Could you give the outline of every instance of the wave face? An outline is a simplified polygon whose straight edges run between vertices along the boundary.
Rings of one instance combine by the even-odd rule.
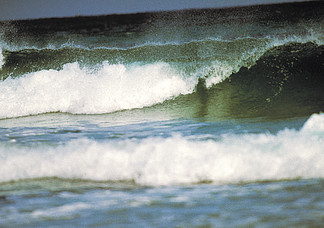
[[[271,115],[275,113],[282,115],[306,115],[321,111],[324,103],[322,74],[323,70],[323,4],[319,2],[228,9],[219,10],[215,9],[97,17],[88,17],[7,22],[1,22],[0,83],[0,118],[7,118],[53,112],[66,112],[76,114],[100,114],[153,106],[149,111],[163,110],[173,116],[182,117],[218,117]]]
[[[283,130],[275,135],[267,134],[230,135],[226,134],[221,136],[218,140],[194,140],[178,135],[167,138],[150,138],[135,140],[130,140],[99,142],[87,139],[78,139],[56,147],[46,146],[19,147],[1,144],[0,149],[1,157],[0,182],[27,179],[51,177],[57,177],[65,179],[82,179],[94,181],[133,181],[138,184],[155,186],[159,185],[188,184],[203,182],[209,182],[217,184],[288,179],[305,178],[324,178],[324,159],[323,148],[324,114],[317,114],[310,117],[300,131],[292,130]]]
[[[12,53],[7,57],[2,71],[21,63],[27,59],[31,60],[29,65],[16,69],[26,71],[20,76],[11,76],[0,83],[0,118],[6,118],[32,115],[51,112],[67,112],[75,114],[101,114],[130,109],[146,107],[163,103],[155,109],[163,108],[168,112],[200,117],[204,116],[215,117],[221,116],[258,115],[268,115],[275,112],[283,114],[291,111],[293,116],[297,113],[303,115],[321,111],[324,104],[324,97],[322,73],[324,69],[323,61],[324,57],[324,46],[315,44],[311,42],[303,43],[288,43],[253,53],[244,59],[239,54],[237,59],[225,60],[211,54],[209,60],[207,57],[190,60],[195,54],[189,54],[184,58],[172,59],[180,53],[169,49],[187,49],[186,45],[198,48],[199,43],[203,46],[212,44],[219,45],[219,41],[202,41],[189,44],[138,48],[124,51],[132,58],[138,60],[140,55],[148,59],[137,62],[133,59],[119,63],[113,60],[100,62],[108,56],[121,56],[110,52],[118,52],[122,50],[83,50],[81,56],[72,54],[73,58],[84,57],[84,52],[88,52],[95,56],[100,52],[106,52],[105,57],[100,56],[98,62],[91,65],[77,62],[69,63],[60,63],[53,69],[49,69],[57,52],[67,52],[63,55],[81,51],[70,49],[29,51],[25,50]],[[163,55],[163,48],[165,53],[172,53],[171,61],[159,61]],[[33,72],[29,67],[35,66],[33,61],[38,62],[41,58],[45,65],[39,64],[40,68]],[[140,52],[136,49],[151,49],[155,50],[151,57],[144,54],[149,51]],[[252,41],[238,40],[228,44],[236,46],[240,43],[249,43]],[[153,55],[157,59],[149,61]],[[48,54],[50,59],[42,58]],[[133,52],[139,55],[134,57]]]

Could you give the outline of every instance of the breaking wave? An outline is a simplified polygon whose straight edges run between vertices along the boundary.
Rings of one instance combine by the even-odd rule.
[[[112,65],[105,62],[100,70],[92,71],[86,68],[81,68],[78,63],[66,64],[61,71],[53,70],[45,70],[32,73],[16,79],[8,79],[2,82],[0,86],[0,118],[23,116],[52,112],[67,112],[77,114],[92,114],[107,113],[127,109],[140,108],[162,102],[166,99],[191,92],[193,86],[187,81],[176,73],[166,64],[160,63],[144,65],[144,66],[137,65],[127,66],[120,64]]]
[[[9,144],[0,144],[1,165],[0,170],[0,182],[15,181],[27,179],[50,177],[57,177],[67,179],[82,179],[96,181],[132,181],[141,185],[159,185],[190,184],[204,182],[209,182],[217,184],[304,178],[324,178],[324,156],[323,152],[324,120],[324,114],[313,114],[300,131],[285,129],[274,135],[265,133],[241,135],[226,134],[217,140],[198,141],[178,135],[166,138],[146,138],[146,139],[98,142],[87,139],[80,139],[55,147],[45,145],[41,146],[25,147],[13,146]]]
[[[196,55],[200,45],[192,43],[179,46],[169,46],[165,47],[164,53],[172,53],[177,50],[176,54],[180,58],[171,61],[172,56],[164,61],[160,61],[163,54],[158,58],[151,61],[146,60],[134,61],[148,52],[149,59],[161,52],[163,47],[155,47],[149,50],[142,49],[138,50],[126,50],[128,62],[101,61],[111,54],[119,50],[108,50],[108,54],[102,50],[90,51],[91,56],[102,51],[106,54],[97,62],[101,64],[89,65],[78,62],[65,63],[55,69],[38,69],[34,72],[30,68],[20,66],[27,60],[48,64],[44,56],[48,55],[48,61],[53,64],[57,51],[44,50],[36,53],[26,51],[8,55],[13,59],[3,65],[3,72],[8,68],[8,64],[17,60],[21,69],[29,72],[17,77],[9,77],[0,82],[0,118],[7,118],[53,112],[66,112],[76,114],[98,114],[109,113],[122,110],[146,107],[165,102],[166,100],[175,99],[180,110],[197,103],[208,105],[207,109],[215,113],[215,109],[227,110],[230,105],[231,112],[236,112],[246,106],[246,112],[280,103],[280,107],[289,107],[293,102],[295,107],[303,111],[303,107],[312,106],[304,114],[322,111],[324,82],[322,78],[324,53],[324,46],[312,43],[289,43],[271,48],[264,52],[256,51],[245,55],[249,57],[242,57],[234,47],[241,43],[232,44],[238,59],[225,60],[220,58],[215,50],[206,53],[208,45],[214,45],[219,46],[218,42],[206,41],[202,45],[205,51],[203,55]],[[195,54],[186,54],[185,59],[181,58],[179,48],[183,51],[189,50]],[[252,39],[248,40],[234,41],[243,43],[260,42]],[[68,49],[59,54],[66,56],[72,50]],[[199,99],[194,99],[186,94],[196,94]],[[79,56],[88,56],[83,51]],[[184,45],[192,45],[186,49]],[[278,107],[272,108],[271,112]]]

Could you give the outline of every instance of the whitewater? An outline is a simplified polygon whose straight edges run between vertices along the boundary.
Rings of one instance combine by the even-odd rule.
[[[13,80],[6,80],[1,85],[1,99],[0,106],[1,111],[0,118],[32,115],[49,112],[67,112],[77,114],[93,114],[108,113],[127,109],[140,108],[163,102],[165,100],[181,94],[186,94],[192,91],[191,86],[168,66],[162,63],[143,66],[133,66],[127,67],[121,64],[117,65],[111,65],[105,62],[100,70],[94,72],[90,72],[86,69],[81,69],[78,63],[66,64],[61,71],[52,70],[35,72],[21,78]]]
[[[323,152],[324,114],[314,114],[299,131],[286,129],[274,134],[222,135],[216,140],[190,140],[190,138],[177,135],[166,138],[161,137],[153,138],[146,138],[142,140],[123,140],[116,142],[98,142],[87,139],[78,139],[56,147],[42,146],[37,146],[22,148],[10,145],[1,145],[1,182],[48,177],[58,177],[64,179],[81,179],[97,181],[133,181],[138,184],[158,186],[163,185],[192,184],[206,181],[217,184],[288,179],[307,178],[324,178],[324,156]]]

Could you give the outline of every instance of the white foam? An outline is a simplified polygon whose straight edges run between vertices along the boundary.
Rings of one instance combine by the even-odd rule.
[[[164,63],[158,63],[146,65],[135,65],[127,66],[120,64],[114,65],[104,62],[102,68],[96,71],[91,71],[85,68],[81,68],[78,63],[66,64],[61,71],[51,70],[45,70],[27,74],[23,77],[16,79],[10,79],[0,82],[0,118],[12,117],[29,115],[50,112],[66,112],[78,114],[92,114],[107,113],[125,109],[140,108],[162,102],[180,94],[185,94],[193,91],[194,87],[194,83],[190,83],[183,78],[178,74],[168,65]]]
[[[54,208],[37,210],[33,211],[31,214],[32,217],[68,217],[73,216],[70,214],[76,213],[80,213],[80,211],[89,209],[90,208],[94,208],[94,206],[85,203],[78,202],[70,204],[61,206]]]
[[[2,53],[2,49],[0,47],[0,71],[4,63],[4,57]],[[1,77],[1,76],[0,75],[0,77]]]
[[[207,180],[216,183],[230,183],[301,178],[324,178],[324,128],[312,130],[310,126],[315,122],[323,124],[324,120],[324,114],[312,116],[300,131],[290,130],[284,130],[275,135],[268,134],[224,135],[217,141],[212,140],[202,141],[189,139],[178,135],[167,138],[150,138],[139,140],[131,140],[98,142],[86,139],[79,139],[57,147],[41,146],[35,148],[14,146],[0,144],[0,182],[30,178],[53,177],[86,179],[93,180],[111,181],[132,180],[139,184],[160,185],[189,184]]]
[[[233,73],[238,71],[239,70],[234,68],[230,63],[226,62],[219,61],[215,60],[210,67],[202,69],[201,70],[198,74],[201,75],[211,75],[211,77],[207,77],[206,82],[206,87],[208,88],[219,83],[233,74]]]
[[[304,133],[308,133],[313,134],[311,133],[323,134],[324,132],[324,114],[322,113],[320,114],[313,114],[304,125],[301,131]]]

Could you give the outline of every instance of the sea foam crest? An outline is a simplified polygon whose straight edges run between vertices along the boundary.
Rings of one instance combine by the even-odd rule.
[[[256,64],[256,63],[265,53],[273,48],[277,47],[291,43],[298,43],[303,44],[311,42],[317,45],[323,45],[323,33],[317,33],[312,30],[309,30],[308,33],[302,36],[296,36],[292,35],[284,37],[267,37],[260,39],[258,45],[252,45],[248,41],[247,49],[242,52],[238,58],[233,58],[229,61],[221,60],[217,60],[213,61],[211,65],[202,69],[197,72],[197,75],[209,75],[206,79],[206,85],[208,88],[219,83],[220,82],[229,77],[234,73],[236,73],[243,67],[249,68]],[[209,39],[214,41],[223,42],[236,42],[242,40],[253,40],[255,39],[246,37],[244,38],[238,38],[234,40],[229,41],[218,39]]]
[[[313,133],[324,134],[324,114],[322,113],[320,114],[313,114],[309,119],[304,125],[302,129],[302,132],[305,133]]]
[[[46,70],[30,73],[17,79],[8,78],[4,81],[0,82],[0,118],[4,118],[52,112],[66,112],[78,114],[92,114],[107,113],[125,109],[140,108],[162,102],[180,94],[185,94],[191,92],[194,86],[187,81],[173,70],[170,66],[164,63],[159,63],[144,65],[135,65],[127,66],[120,64],[114,65],[104,62],[102,67],[98,70],[92,71],[86,68],[81,68],[78,63],[65,64],[61,71],[53,70]]]
[[[300,131],[292,130],[284,130],[275,135],[269,134],[258,134],[238,135],[234,134],[224,135],[218,140],[210,140],[200,141],[191,139],[178,135],[166,138],[150,138],[134,140],[111,141],[99,142],[87,139],[80,139],[55,147],[47,146],[21,147],[5,144],[0,144],[0,182],[30,178],[54,177],[103,181],[109,180],[113,181],[132,180],[139,184],[152,185],[190,184],[205,181],[210,181],[217,184],[270,180],[292,179],[299,178],[324,178],[324,129],[312,128],[313,123],[324,123],[324,114],[312,116]]]

